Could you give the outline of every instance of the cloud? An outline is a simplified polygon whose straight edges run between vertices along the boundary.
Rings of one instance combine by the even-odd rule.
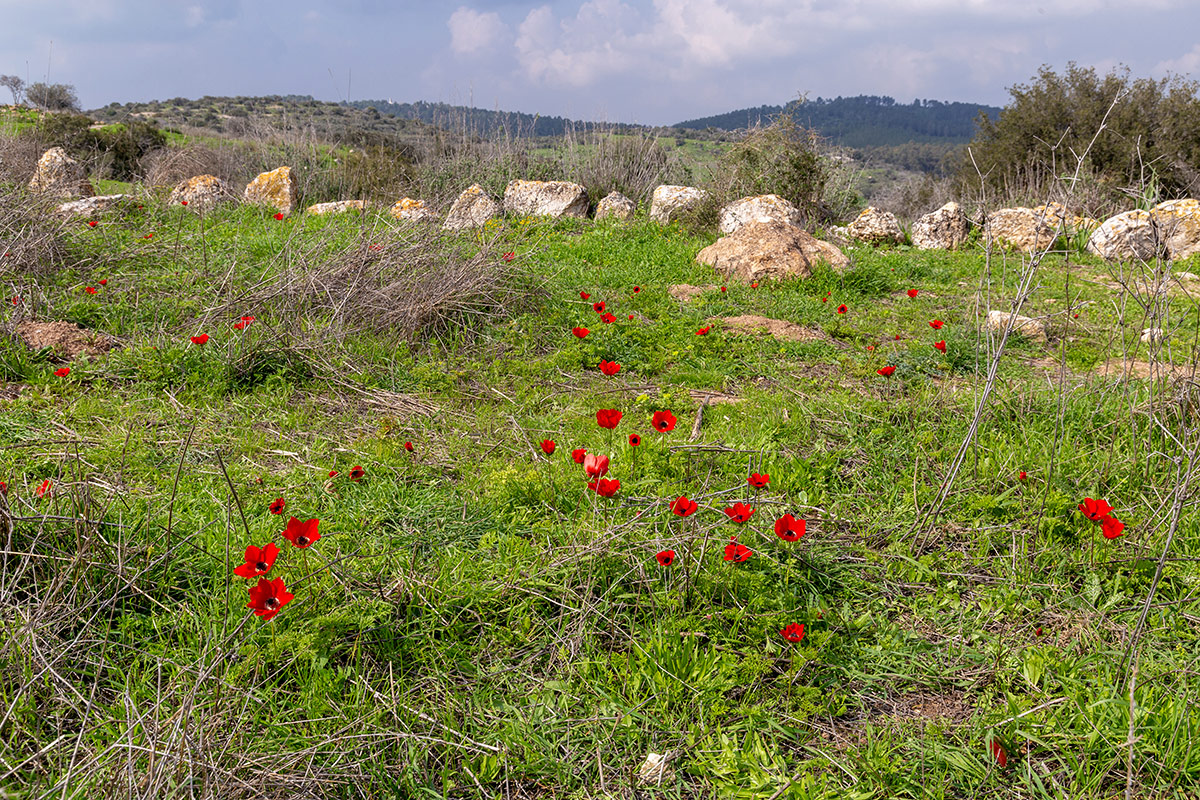
[[[462,55],[472,54],[489,49],[508,34],[508,28],[501,20],[496,12],[479,12],[464,6],[453,11],[447,22],[451,35],[451,49],[456,53]]]
[[[1168,74],[1179,74],[1186,75],[1200,72],[1200,44],[1196,44],[1190,51],[1175,58],[1160,61],[1151,70],[1152,74],[1159,76],[1164,76]]]
[[[591,84],[608,76],[635,71],[658,51],[641,14],[634,7],[619,0],[590,0],[580,5],[575,16],[558,20],[549,6],[541,6],[530,11],[519,26],[515,45],[518,62],[528,79],[549,84],[579,87]]]

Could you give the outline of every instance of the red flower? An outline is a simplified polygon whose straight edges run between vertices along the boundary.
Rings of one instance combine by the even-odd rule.
[[[1125,524],[1113,516],[1109,515],[1101,520],[1102,532],[1103,536],[1107,539],[1114,539],[1122,535]]]
[[[1041,637],[1043,634],[1043,628],[1039,625],[1035,630],[1035,636]]]
[[[246,326],[248,324],[243,321],[238,321],[233,324],[233,328],[236,330],[243,330]]]
[[[722,293],[726,293],[727,292],[727,288],[726,286],[722,286],[721,285],[720,290]]]
[[[631,312],[628,316],[628,320],[633,320],[634,318],[634,314],[632,313]]]
[[[12,296],[11,301],[12,305],[15,306],[19,305],[21,300],[20,296]]]
[[[575,327],[571,330],[575,336],[581,339],[585,337],[589,334],[589,330],[584,327]]]
[[[628,441],[630,446],[635,447],[640,445],[641,441],[640,436],[635,433],[629,435]]]
[[[93,228],[97,226],[98,222],[93,220],[94,221],[90,221],[87,223],[89,227]]]
[[[599,314],[604,313],[605,309],[605,301],[598,301],[592,305],[594,311]]]
[[[867,345],[866,348],[867,351],[874,351],[875,348],[874,345]]]
[[[35,491],[36,498],[40,499],[51,496],[53,488],[53,482],[47,478],[41,483]]]
[[[776,520],[775,525],[775,533],[781,539],[788,542],[794,542],[805,535],[806,529],[806,520],[802,518],[797,520],[793,515],[789,513]]]
[[[599,364],[599,368],[602,373],[607,376],[611,376],[616,374],[621,370],[621,365],[614,361],[601,360]]]
[[[246,548],[244,556],[244,563],[233,570],[235,575],[245,578],[252,578],[264,575],[270,571],[280,551],[274,543],[270,542],[264,548],[259,548],[252,545]]]
[[[282,212],[279,212],[274,215],[274,219],[278,221],[279,221],[283,220],[284,216]]]
[[[609,498],[613,497],[620,488],[620,481],[617,479],[607,479],[601,478],[596,481],[588,483],[588,487],[594,490],[599,496]]]
[[[723,558],[726,561],[730,561],[735,563],[739,563],[747,561],[752,553],[749,548],[737,542],[735,537],[731,537],[730,542],[726,545]]]
[[[933,343],[933,346],[942,353],[946,353],[946,344],[944,340]]]
[[[186,206],[188,205],[188,201],[186,200],[181,200],[181,205]]]
[[[102,286],[106,286],[108,282],[108,279],[104,278],[106,279],[101,279],[97,282]]]
[[[382,251],[383,246],[378,244],[368,244],[368,249],[375,252]]]
[[[750,284],[751,289],[752,288],[758,288],[759,284],[756,280]]]
[[[610,324],[616,321],[616,317],[610,313],[605,313],[601,318],[602,322],[606,324]]]
[[[404,445],[405,450],[412,453],[414,449],[411,441],[406,441]]]
[[[751,473],[747,480],[748,484],[753,487],[760,489],[764,488],[769,484],[770,478],[769,474]]]
[[[543,452],[547,455],[551,455],[555,452],[556,444],[553,440],[546,439],[541,442],[540,446]]]
[[[94,295],[99,291],[95,287],[87,286],[84,291],[90,295]]]
[[[1024,471],[1020,471],[1018,475],[1018,480],[1024,482],[1027,480],[1027,473]]]
[[[306,521],[302,521],[292,516],[288,522],[285,530],[280,534],[295,546],[302,549],[309,547],[316,541],[320,539],[320,535],[318,531],[319,519],[310,519]]]
[[[608,456],[603,456],[591,454],[586,454],[583,459],[583,463],[586,475],[590,477],[598,478],[606,475],[609,470],[610,460]]]
[[[641,293],[640,292],[642,287],[638,286],[634,286],[633,289],[633,294]]]
[[[661,433],[669,432],[676,427],[676,418],[670,410],[662,410],[654,413],[652,417],[652,427]]]
[[[577,464],[583,464],[586,453],[586,448],[577,448],[572,451],[572,459]]]
[[[929,322],[930,327],[936,330],[943,328],[944,322],[938,319],[934,319]]]
[[[659,565],[665,567],[670,566],[674,561],[676,553],[672,550],[664,550],[656,554],[656,559]]]
[[[69,367],[62,367],[55,370],[53,374],[58,377],[66,377],[71,371]]]
[[[515,259],[516,255],[515,252],[510,251],[503,254],[502,258],[506,262],[510,262]]]
[[[821,302],[823,303],[827,303],[828,301],[828,297],[826,296],[821,298]]]
[[[792,623],[783,628],[779,633],[787,642],[798,643],[804,638],[804,624]]]
[[[917,298],[919,291],[918,289],[909,289],[907,292],[908,297],[913,298]]]
[[[149,240],[153,238],[154,234],[153,233],[149,233],[141,237],[145,240]]]
[[[849,311],[846,305],[842,304],[837,307],[836,313],[844,315]]]
[[[597,422],[600,427],[608,429],[614,429],[619,423],[623,415],[621,411],[614,409],[599,409],[596,414]]]
[[[671,511],[676,515],[685,518],[696,512],[698,505],[695,501],[691,500],[685,496],[680,496],[670,504]]]
[[[1078,507],[1081,512],[1089,519],[1095,522],[1100,522],[1112,512],[1112,507],[1103,499],[1097,500],[1087,497]]]
[[[356,465],[349,471],[349,478],[353,481],[358,482],[364,477],[365,471],[361,465]]]
[[[584,291],[579,291],[579,295],[582,300],[586,300],[590,298],[590,294]]]
[[[271,581],[264,577],[259,580],[258,585],[249,589],[250,601],[246,607],[251,609],[265,621],[271,619],[285,605],[293,599],[294,595],[287,591],[283,580],[279,577]]]
[[[695,335],[700,336],[707,335],[712,327],[710,326],[706,326],[701,328],[695,332]]]
[[[192,343],[196,345],[202,345],[206,344],[210,337],[207,333],[194,336],[190,337]]]
[[[8,491],[8,485],[5,481],[0,481],[0,495],[7,495]]]
[[[896,368],[895,366],[890,366],[890,365],[878,369],[877,374],[885,377],[889,377],[895,372]]]
[[[331,478],[335,477],[340,474],[337,470],[332,470],[328,473],[328,477]]]
[[[989,744],[989,750],[992,756],[1000,768],[1006,768],[1008,762],[1008,758],[1006,750],[1002,744],[993,739]]]
[[[902,338],[900,334],[896,334],[894,338],[894,339],[898,341],[899,340]]]
[[[278,496],[269,506],[269,513],[277,515],[281,514],[286,506],[286,502],[284,498]]]
[[[739,501],[732,506],[724,509],[724,513],[728,516],[731,521],[741,524],[749,520],[751,516],[755,513],[754,509]]]

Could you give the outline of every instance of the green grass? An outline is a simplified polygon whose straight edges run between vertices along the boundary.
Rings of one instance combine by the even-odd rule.
[[[348,797],[598,797],[625,794],[647,752],[673,752],[671,779],[642,794],[667,797],[1113,797],[1130,784],[1144,797],[1198,790],[1195,600],[1200,524],[1190,495],[1136,650],[1132,749],[1126,648],[1165,544],[1173,493],[1197,436],[1197,412],[1160,384],[1099,379],[1095,365],[1137,349],[1143,320],[1107,286],[1104,263],[1074,254],[1046,258],[1025,314],[1047,317],[1051,342],[1009,341],[977,436],[936,521],[926,517],[971,422],[991,351],[976,333],[977,297],[1003,309],[1019,285],[1020,257],[855,248],[851,271],[818,270],[811,279],[709,290],[686,304],[668,293],[673,284],[722,285],[694,256],[715,237],[673,227],[511,220],[467,240],[495,261],[511,250],[524,275],[520,297],[412,339],[350,326],[262,291],[286,274],[318,274],[344,251],[399,247],[417,235],[377,216],[274,220],[265,209],[232,208],[198,216],[152,203],[63,229],[71,266],[40,278],[0,272],[4,293],[31,298],[29,307],[4,306],[5,329],[31,306],[42,319],[67,319],[118,337],[122,347],[56,378],[57,360],[0,336],[0,377],[26,389],[0,404],[0,469],[14,530],[0,572],[4,612],[0,783],[14,796],[231,796],[270,793]],[[283,577],[296,598],[266,624],[246,611],[247,581],[230,575],[246,546],[275,538],[284,550],[270,575]],[[726,332],[719,319],[748,313],[788,320],[824,335],[790,343]],[[1170,295],[1170,344],[1177,363],[1194,359],[1198,312],[1186,294]],[[571,449],[608,454],[622,490],[610,501],[588,491]],[[1109,542],[1074,509],[1084,496],[1106,497],[1129,527]],[[321,541],[303,551],[276,537],[288,515],[320,519]],[[785,510],[808,519],[807,536],[790,545],[771,526]],[[755,551],[744,565],[720,557],[731,534]],[[667,505],[682,493],[701,502],[695,517],[675,518]],[[742,527],[720,512],[736,499],[758,509]],[[670,434],[651,430],[650,415],[669,408],[679,420]],[[596,427],[598,408],[624,412],[615,432]],[[777,633],[791,621],[806,624],[805,640],[791,645]],[[704,408],[698,438],[689,437],[705,392],[728,396]],[[746,486],[749,471],[770,473],[766,491]],[[987,748],[1001,741],[1011,757],[1001,770]],[[614,378],[596,371],[601,358],[623,364]],[[617,320],[605,325],[591,306],[600,300]],[[282,519],[266,511],[276,496],[288,502]],[[679,554],[668,569],[654,560],[666,548]],[[47,477],[57,486],[48,500],[34,491]],[[258,318],[241,333],[230,327],[243,314]]]

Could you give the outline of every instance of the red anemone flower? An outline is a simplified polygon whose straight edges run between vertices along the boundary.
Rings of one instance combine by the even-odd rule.
[[[272,514],[278,515],[282,513],[286,506],[286,500],[282,497],[277,497],[269,506],[269,512]]]
[[[288,521],[286,529],[282,532],[282,536],[290,541],[294,546],[303,549],[308,547],[321,538],[318,531],[319,519],[310,519],[306,521],[302,521],[292,516]]]
[[[589,330],[585,327],[574,327],[571,332],[577,337],[581,339],[585,337],[589,334]]]
[[[599,496],[609,498],[614,496],[620,488],[620,481],[617,479],[607,479],[601,478],[596,481],[589,482],[588,487],[594,490]]]
[[[618,362],[612,361],[602,360],[599,364],[599,369],[604,375],[609,376],[617,374],[621,370],[621,366]]]
[[[547,455],[551,455],[555,452],[556,444],[553,440],[546,439],[541,442],[540,446],[542,451]]]
[[[590,294],[584,291],[579,291],[579,295],[582,300],[586,300],[590,298]]]
[[[607,474],[610,464],[610,457],[591,454],[584,455],[583,462],[585,472],[589,477],[598,478]]]
[[[848,309],[846,305],[842,304],[837,307],[836,313],[843,315],[847,313]]]
[[[797,643],[801,641],[804,637],[805,632],[803,623],[791,623],[780,630],[780,634],[787,642]]]
[[[235,575],[245,578],[252,578],[264,575],[270,571],[280,551],[275,543],[269,542],[265,547],[261,548],[251,545],[246,548],[244,556],[244,562],[233,570]]]
[[[821,302],[823,303],[827,303],[828,301],[828,297],[826,296],[821,298]]]
[[[749,520],[756,510],[739,501],[732,506],[724,509],[724,513],[728,516],[731,521],[741,524]]]
[[[722,286],[721,285],[720,290],[722,293],[726,293],[727,292],[727,288],[726,286]]]
[[[938,319],[934,319],[929,322],[930,327],[936,330],[943,328],[944,322]]]
[[[670,504],[671,511],[676,515],[685,518],[695,513],[698,508],[698,504],[694,501],[685,496],[680,496]]]
[[[806,531],[806,520],[802,518],[798,519],[789,513],[784,515],[775,522],[775,533],[781,539],[788,542],[794,542],[804,536]]]
[[[630,446],[635,447],[639,446],[641,442],[640,436],[635,433],[629,435],[628,441]]]
[[[577,464],[583,464],[586,454],[586,448],[577,448],[572,451],[572,459]]]
[[[756,280],[750,284],[751,289],[752,288],[758,288],[759,284]]]
[[[206,344],[210,337],[207,333],[194,336],[190,337],[192,343],[196,345],[202,345]]]
[[[364,468],[360,465],[356,465],[349,471],[349,477],[351,480],[356,482],[361,481],[365,474]]]
[[[101,279],[97,282],[102,286],[106,286],[108,282],[108,278],[103,278],[105,279]]]
[[[181,200],[181,205],[186,206],[188,205],[188,200]]]
[[[747,480],[749,485],[755,488],[761,489],[766,487],[769,483],[771,475],[767,474],[751,473]]]
[[[1112,512],[1112,507],[1103,499],[1097,500],[1087,497],[1078,507],[1081,512],[1089,519],[1095,522],[1100,522]]]
[[[1109,515],[1101,520],[1102,534],[1107,539],[1114,539],[1122,535],[1125,524],[1113,516]]]
[[[66,377],[71,371],[69,367],[61,367],[61,368],[54,370],[53,374],[58,377]]]
[[[632,313],[631,312],[628,316],[628,320],[633,320],[634,318],[634,314]]]
[[[897,367],[889,365],[878,369],[876,374],[886,377],[890,377],[895,371]]]
[[[674,550],[664,550],[656,554],[656,559],[659,565],[665,567],[670,566],[674,561],[676,554]]]
[[[913,298],[917,298],[919,291],[918,289],[909,289],[907,292],[908,297]]]
[[[149,240],[153,238],[154,234],[153,233],[149,233],[141,237],[145,240]]]
[[[946,353],[946,342],[943,340],[934,343],[933,346],[942,353]]]
[[[95,287],[87,286],[84,291],[90,295],[94,295],[99,291]]]
[[[0,481],[0,496],[6,496],[8,492],[8,485],[5,481]]]
[[[340,474],[338,470],[332,470],[328,473],[328,477],[331,478],[335,477]]]
[[[619,423],[623,415],[622,412],[616,409],[599,409],[596,414],[597,422],[600,427],[608,429],[614,429]]]
[[[634,286],[633,289],[633,294],[641,293],[640,292],[642,287],[638,286]]]
[[[281,212],[279,212],[274,215],[274,219],[277,221],[282,221],[284,218],[284,214]]]
[[[411,441],[406,441],[404,445],[405,450],[409,452],[413,452],[414,448]]]
[[[1041,637],[1043,634],[1043,628],[1039,625],[1035,630],[1035,636]]]
[[[710,326],[706,326],[701,328],[695,332],[695,335],[700,336],[707,335],[712,327]]]
[[[1020,471],[1018,475],[1018,480],[1023,482],[1027,481],[1027,473],[1024,471]]]
[[[97,226],[98,222],[93,220],[88,222],[88,226],[93,228]]]
[[[676,426],[677,421],[675,416],[670,410],[656,411],[652,417],[652,427],[661,433],[665,433],[673,430]]]
[[[600,314],[604,313],[605,309],[605,301],[599,301],[593,304],[593,309],[596,313]]]
[[[723,559],[729,561],[736,563],[744,562],[748,560],[752,552],[749,548],[737,542],[735,537],[731,537],[730,541],[725,547]]]
[[[279,578],[271,580],[264,577],[259,580],[258,585],[249,589],[250,601],[246,607],[252,609],[255,614],[261,617],[264,621],[269,620],[284,606],[293,599],[294,595],[287,591],[283,579]]]
[[[41,483],[35,491],[36,498],[41,499],[51,495],[53,488],[53,482],[47,478]]]
[[[898,341],[902,338],[900,334],[896,334],[893,339]]]
[[[616,317],[610,313],[606,313],[602,315],[601,320],[606,324],[610,324],[616,321]]]
[[[875,350],[875,346],[873,345],[867,345],[866,348],[867,351],[873,351]]]
[[[989,750],[992,756],[1000,768],[1007,768],[1008,756],[1006,750],[1002,744],[996,740],[992,740],[989,744]]]
[[[502,258],[506,262],[510,262],[515,259],[516,255],[515,252],[510,251],[503,254]]]

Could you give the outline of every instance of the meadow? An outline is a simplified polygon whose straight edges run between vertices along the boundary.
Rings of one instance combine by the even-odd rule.
[[[381,211],[322,218],[230,204],[200,216],[138,186],[139,200],[93,218],[55,219],[9,184],[0,188],[0,470],[0,797],[975,798],[1175,797],[1200,791],[1198,640],[1200,388],[1195,374],[1200,327],[1197,283],[1173,275],[1193,264],[1106,264],[1069,243],[1037,256],[1000,251],[977,238],[961,252],[850,246],[851,269],[753,286],[729,282],[693,259],[716,232],[656,223],[506,218],[464,235],[395,221]],[[108,352],[68,359],[18,340],[19,323],[64,319],[111,338]],[[1046,322],[1046,342],[983,331],[987,311],[1013,309]],[[793,323],[776,339],[746,315]],[[1086,516],[1103,499],[1123,530]]]

